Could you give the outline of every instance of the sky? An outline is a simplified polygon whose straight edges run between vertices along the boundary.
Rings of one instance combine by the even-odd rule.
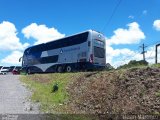
[[[19,58],[23,55],[23,51],[28,47],[37,44],[46,42],[81,32],[86,30],[91,29],[98,31],[104,34],[106,38],[106,62],[116,67],[123,64],[127,63],[131,60],[142,60],[143,58],[141,53],[143,48],[139,47],[144,43],[146,47],[146,60],[151,64],[155,62],[155,45],[160,43],[160,4],[160,0],[0,0],[0,65],[6,66],[17,65],[21,65]],[[158,62],[160,62],[160,46],[158,49]]]

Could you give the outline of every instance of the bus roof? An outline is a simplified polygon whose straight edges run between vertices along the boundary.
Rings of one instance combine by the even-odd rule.
[[[55,41],[61,40],[61,39],[70,37],[76,35],[81,34],[86,32],[90,32],[94,31],[97,32],[97,31],[89,29],[90,30],[88,30],[74,34],[61,38],[57,39],[44,43],[39,44],[32,46],[28,47],[25,51],[32,48],[33,47],[34,47],[46,44],[47,43],[49,43]],[[98,33],[100,33],[99,31]]]

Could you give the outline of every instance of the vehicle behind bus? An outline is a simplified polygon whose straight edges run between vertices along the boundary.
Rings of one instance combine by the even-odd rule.
[[[5,67],[3,65],[0,70],[0,74],[5,75],[9,72],[9,67]]]
[[[25,71],[30,74],[31,73],[40,73],[61,72],[69,72],[74,71],[100,69],[104,68],[106,63],[105,48],[105,38],[101,33],[91,30],[89,30],[78,34],[63,38],[53,41],[33,46],[26,49],[22,58],[22,66]]]

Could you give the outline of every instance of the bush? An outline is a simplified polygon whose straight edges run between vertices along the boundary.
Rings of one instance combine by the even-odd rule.
[[[118,67],[117,69],[121,69],[124,68],[122,69],[128,68],[140,66],[147,66],[148,64],[148,62],[143,60],[138,61],[134,60],[131,60],[129,63]]]
[[[115,68],[108,63],[105,65],[105,70],[107,71],[111,70],[115,70],[113,69]]]

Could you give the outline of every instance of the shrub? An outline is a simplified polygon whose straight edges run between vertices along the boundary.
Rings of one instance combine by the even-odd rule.
[[[148,62],[143,60],[138,61],[134,60],[131,60],[129,63],[118,67],[117,69],[121,69],[124,68],[122,69],[128,68],[140,66],[147,66],[148,64]]]

